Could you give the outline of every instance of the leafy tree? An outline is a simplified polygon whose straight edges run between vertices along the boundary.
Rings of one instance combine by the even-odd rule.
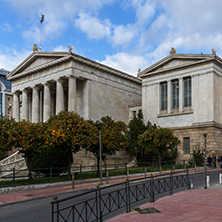
[[[32,180],[31,172],[32,166],[33,157],[38,153],[39,153],[48,148],[48,144],[46,143],[47,135],[47,124],[45,123],[33,123],[23,120],[24,121],[17,122],[16,127],[17,134],[15,140],[16,138],[16,147],[20,148],[20,150],[24,155],[29,171],[29,180]]]
[[[72,153],[76,153],[77,152],[82,148],[87,148],[91,146],[91,144],[96,143],[95,138],[93,138],[94,133],[92,125],[77,114],[72,112],[68,112],[62,111],[57,115],[53,116],[49,119],[47,123],[49,124],[48,129],[49,133],[48,134],[48,138],[46,139],[46,143],[48,143],[50,147],[55,147],[56,149],[58,148],[62,150],[66,153],[68,162],[68,163],[69,170],[72,162]],[[70,170],[69,172],[68,171],[70,177],[71,175]]]
[[[143,134],[139,135],[139,141],[140,147],[142,147],[146,149],[148,151],[153,151],[158,153],[160,167],[161,167],[162,155],[165,151],[170,150],[172,150],[176,145],[180,143],[179,139],[173,135],[173,131],[171,129],[159,127],[149,127]]]
[[[102,117],[100,121],[96,121],[95,124],[92,120],[87,121],[93,126],[94,132],[92,135],[93,136],[95,141],[91,145],[89,148],[89,152],[90,151],[94,154],[97,159],[97,172],[99,172],[100,166],[99,160],[100,160],[99,139],[99,131],[96,126],[96,124],[102,124],[101,135],[101,140],[102,158],[104,161],[107,157],[107,155],[112,155],[117,151],[126,149],[128,142],[126,135],[126,125],[124,122],[120,121],[116,121],[112,120],[112,118],[108,116],[104,116],[106,117]]]
[[[133,118],[133,120],[131,120],[128,126],[127,136],[128,138],[128,143],[129,143],[128,147],[126,151],[131,157],[137,157],[137,161],[139,159],[143,159],[144,153],[145,152],[138,152],[138,136],[143,133],[146,129],[146,127],[144,123],[142,111],[139,111],[138,116]],[[139,157],[142,156],[142,158]]]
[[[15,125],[16,125],[16,121],[15,123],[14,119],[10,119],[7,117],[1,116],[0,121],[0,155],[4,154],[7,151],[12,150],[12,149],[16,144],[16,137],[17,133]]]

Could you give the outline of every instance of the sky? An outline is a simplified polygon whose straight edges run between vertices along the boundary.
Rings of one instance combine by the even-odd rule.
[[[221,23],[222,19],[222,0],[32,0],[0,0],[0,69],[3,68],[11,72],[17,66],[28,56],[32,53],[32,48],[34,43],[41,47],[41,14],[45,15],[42,25],[42,51],[61,51],[68,52],[68,45],[73,47],[73,52],[90,59],[104,64],[137,77],[137,72],[139,68],[144,69],[164,58],[169,55],[170,48],[174,47],[178,53],[199,54],[212,54],[211,49],[215,49],[218,56],[222,57],[222,27]]]

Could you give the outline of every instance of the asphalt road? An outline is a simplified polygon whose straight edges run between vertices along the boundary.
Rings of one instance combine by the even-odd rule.
[[[37,199],[29,201],[0,207],[0,222],[28,222],[32,221],[33,222],[49,222],[52,220],[51,213],[52,210],[51,205],[52,197],[48,198],[50,199],[45,198]],[[204,188],[205,181],[204,178],[204,173],[197,173],[189,176],[193,177],[194,189],[200,189]],[[218,171],[208,173],[210,174],[210,184],[218,183],[219,178]],[[104,218],[106,220],[114,217],[115,216],[126,212],[126,208],[116,211],[110,214]],[[57,195],[59,199],[66,198],[73,194],[70,193],[60,194]],[[149,200],[145,200],[135,203],[130,207],[133,208],[149,201]],[[75,199],[75,203],[83,201],[91,196],[86,197],[82,197]],[[110,193],[115,190],[121,190],[121,186],[117,186],[107,191]],[[169,192],[166,192],[155,197],[155,198],[160,198],[164,196],[169,195]],[[181,188],[176,191],[179,192],[186,189],[186,188]],[[69,204],[74,200],[71,200],[66,203]],[[95,207],[97,206],[92,206]]]

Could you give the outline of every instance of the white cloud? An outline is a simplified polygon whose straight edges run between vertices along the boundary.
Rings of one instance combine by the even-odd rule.
[[[97,18],[85,13],[81,13],[80,12],[79,17],[75,22],[75,27],[80,29],[81,30],[86,33],[89,39],[93,39],[98,40],[110,36],[110,32],[111,24],[108,19],[103,21],[102,21]]]
[[[17,67],[20,63],[32,53],[31,51],[27,51],[19,52],[15,50],[8,49],[4,49],[4,51],[0,51],[0,68],[3,68],[9,71],[11,71]]]
[[[58,52],[67,52],[68,50],[68,45],[67,47],[60,45],[58,46],[56,46],[53,51]]]
[[[12,31],[12,28],[10,24],[6,23],[4,25],[3,23],[2,29],[3,31],[10,32]]]
[[[108,55],[107,55],[105,60],[101,61],[100,62],[106,65],[114,68],[125,72],[130,74],[134,76],[138,76],[137,75],[138,68],[146,68],[147,66],[147,62],[144,58],[143,56],[130,54],[124,53],[118,53],[112,56]]]
[[[115,45],[122,45],[122,46],[130,43],[135,36],[135,33],[133,27],[130,25],[126,26],[120,25],[122,26],[116,26],[114,29],[113,33],[112,40]]]

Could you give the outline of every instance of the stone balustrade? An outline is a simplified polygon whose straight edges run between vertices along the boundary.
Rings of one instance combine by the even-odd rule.
[[[16,170],[26,170],[27,168],[26,162],[24,158],[23,159],[22,154],[18,151],[8,157],[0,161],[0,175],[1,177],[6,176],[12,174],[13,167]]]

